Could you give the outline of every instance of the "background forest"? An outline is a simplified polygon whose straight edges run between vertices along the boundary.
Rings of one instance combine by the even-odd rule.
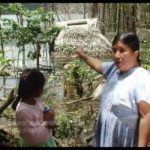
[[[34,10],[40,7],[44,7],[47,11],[52,11],[57,17],[56,19],[59,21],[64,20],[68,20],[72,19],[70,14],[78,14],[82,15],[82,18],[98,18],[99,22],[99,26],[101,30],[102,28],[102,33],[105,34],[105,32],[130,31],[136,31],[136,27],[140,27],[149,29],[150,15],[150,3],[20,3],[23,5],[27,8],[31,10]],[[0,3],[0,5],[5,6],[9,5],[8,4],[8,3]],[[65,14],[65,18],[61,18],[61,14]],[[9,13],[7,12],[1,12],[4,13]]]

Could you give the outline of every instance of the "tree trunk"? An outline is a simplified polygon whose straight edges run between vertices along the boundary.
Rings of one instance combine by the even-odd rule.
[[[116,19],[117,23],[117,31],[115,32],[120,33],[120,21],[121,9],[121,5],[122,4],[118,3],[117,8],[117,21]]]
[[[57,11],[57,9],[55,9],[55,11],[58,21],[60,21],[59,15]]]
[[[40,51],[41,47],[39,43],[37,43],[36,46],[36,54],[37,66],[38,71],[39,69],[39,63]]]
[[[2,31],[0,35],[1,41],[1,46],[2,56],[5,57],[4,48],[3,40],[2,35]],[[0,30],[2,30],[1,25],[0,23]],[[0,12],[0,19],[1,17],[1,10]]]
[[[86,16],[86,5],[87,4],[83,3],[83,17],[85,20]]]
[[[98,3],[93,3],[92,6],[92,13],[91,11],[92,15],[91,13],[91,18],[95,18],[98,17]]]
[[[26,60],[25,53],[25,45],[23,45],[22,50],[23,54],[21,55],[23,55],[22,62],[23,68],[25,68],[25,58]]]
[[[141,5],[137,3],[137,21],[141,21]],[[149,13],[150,13],[150,12],[149,11]]]
[[[65,8],[65,13],[68,17],[69,20],[71,20],[70,14],[69,11],[69,6],[67,5],[65,5],[64,10]]]
[[[123,32],[127,31],[126,30],[125,21],[126,16],[125,9],[124,5],[122,5],[122,12],[123,16],[122,17],[123,21],[122,19],[123,28]]]
[[[3,40],[2,33],[0,34],[1,40],[1,45],[2,57],[5,58],[4,45]],[[4,77],[3,75],[3,85],[5,85],[6,79],[5,75]],[[0,23],[0,30],[2,30],[1,25]],[[5,87],[4,89],[4,96],[5,94]],[[0,19],[1,17],[1,11],[0,13]]]
[[[115,33],[117,29],[117,20],[116,22],[117,18],[117,4],[113,4],[113,8],[112,6],[113,10],[113,14],[112,12],[113,16],[113,29]]]
[[[132,32],[136,33],[136,17],[137,19],[136,15],[137,13],[136,12],[136,7],[137,9],[136,4],[132,4],[130,7],[129,12],[126,19],[127,28],[127,32]]]
[[[136,22],[135,24],[136,21],[136,17],[137,19],[136,14],[137,14],[136,11],[137,9],[136,4],[133,4],[131,8],[131,16],[132,26],[131,31],[134,33],[136,33]]]
[[[52,13],[55,9],[55,3],[47,3],[47,10],[48,12],[52,11]]]
[[[101,32],[102,32],[103,35],[105,35],[105,25],[104,27],[105,23],[105,10],[106,6],[105,8],[106,4],[104,3],[103,2],[102,8],[103,12],[102,17],[102,23],[103,23]]]
[[[112,13],[112,4],[110,4],[112,3],[108,4],[108,32],[112,30],[112,18],[111,15],[112,17],[111,11]]]
[[[48,9],[47,4],[49,3],[43,3],[43,7],[47,12]]]
[[[98,3],[90,3],[88,7],[90,8],[88,8],[89,10],[88,14],[90,15],[88,15],[89,17],[90,18],[94,18],[98,17]]]
[[[26,60],[25,53],[25,45],[23,45],[22,50],[23,54],[21,55],[23,56],[22,61],[23,68],[25,68],[25,58]],[[24,25],[23,24],[23,16],[21,15],[19,15],[20,24],[23,28]]]

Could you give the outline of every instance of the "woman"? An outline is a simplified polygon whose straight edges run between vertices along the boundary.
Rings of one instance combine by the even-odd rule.
[[[150,126],[149,122],[150,118],[150,77],[149,73],[145,69],[140,66],[140,62],[139,55],[140,55],[139,48],[139,40],[136,34],[132,33],[117,34],[112,42],[112,46],[114,62],[102,62],[98,59],[89,56],[80,49],[76,51],[80,59],[81,59],[88,65],[95,70],[103,75],[106,80],[105,85],[101,91],[100,100],[99,112],[95,136],[96,147],[124,147],[143,146],[147,146],[149,138]]]

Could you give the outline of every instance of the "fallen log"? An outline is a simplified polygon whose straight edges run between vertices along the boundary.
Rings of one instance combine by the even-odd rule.
[[[94,96],[89,96],[91,97],[81,98],[81,99],[69,102],[65,102],[65,104],[71,104],[82,101],[92,99],[93,97]]]
[[[9,94],[7,101],[0,107],[0,114],[12,103],[15,97],[14,94],[14,89],[12,89]]]

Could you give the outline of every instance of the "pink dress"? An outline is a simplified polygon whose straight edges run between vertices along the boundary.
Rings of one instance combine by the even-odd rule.
[[[23,102],[19,102],[17,106],[15,115],[16,119],[16,123],[19,129],[21,138],[22,138],[24,142],[28,145],[32,145],[41,144],[47,142],[52,135],[52,131],[44,126],[43,123],[43,108],[42,104],[39,99],[36,98],[36,104],[34,105],[29,105]]]

